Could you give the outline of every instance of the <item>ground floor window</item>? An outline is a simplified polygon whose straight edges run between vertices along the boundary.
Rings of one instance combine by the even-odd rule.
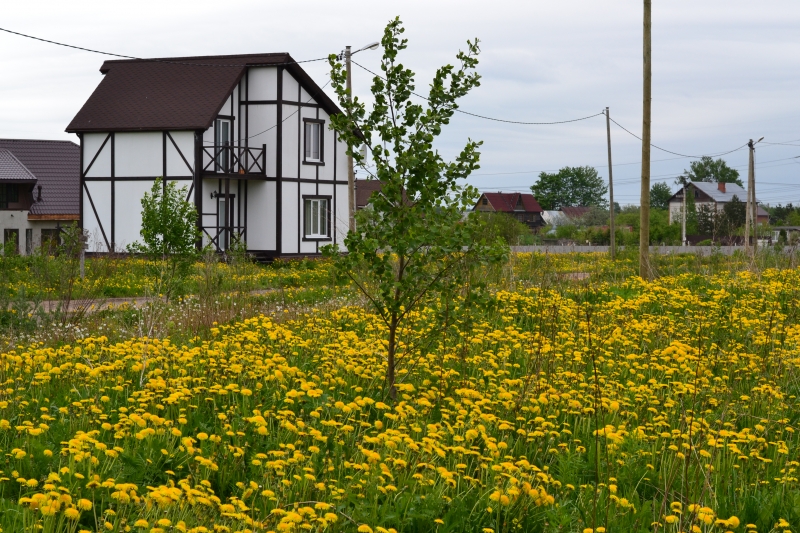
[[[329,198],[305,198],[304,203],[304,235],[306,238],[319,239],[329,238]]]
[[[52,252],[60,245],[60,230],[56,228],[57,229],[41,229],[41,245],[42,249]]]
[[[19,230],[15,229],[5,228],[3,234],[4,232],[4,241],[3,241],[5,253],[19,253]]]

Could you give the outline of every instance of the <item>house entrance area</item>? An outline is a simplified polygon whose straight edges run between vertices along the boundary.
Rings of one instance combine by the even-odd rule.
[[[203,208],[201,214],[201,232],[204,246],[210,246],[220,253],[228,250],[239,240],[244,241],[246,237],[246,208],[245,204],[247,183],[243,180],[224,179],[205,179],[203,185]]]

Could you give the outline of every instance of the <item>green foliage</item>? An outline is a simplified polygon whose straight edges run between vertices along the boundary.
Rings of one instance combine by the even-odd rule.
[[[650,192],[650,205],[652,209],[669,209],[669,201],[673,194],[670,187],[665,183],[659,182],[652,185]]]
[[[194,205],[185,199],[188,191],[186,187],[179,187],[175,181],[164,182],[163,178],[157,178],[149,193],[145,193],[141,201],[142,207],[142,222],[140,234],[143,242],[130,245],[128,250],[163,258],[169,255],[196,256],[196,244],[200,237],[196,224],[198,216]]]
[[[669,212],[665,210],[650,209],[650,245],[680,245],[680,223],[669,224]],[[637,245],[639,236],[639,210],[638,206],[626,206],[617,217],[617,227],[621,230],[623,226],[629,226],[633,228],[633,232],[621,231],[618,230],[617,235],[618,242],[627,245]]]
[[[694,196],[693,194],[687,194],[686,203],[686,235],[697,235],[699,231],[697,208]]]
[[[497,212],[475,212],[472,216],[480,218],[483,225],[483,231],[480,236],[488,242],[492,242],[498,239],[502,239],[506,243],[511,246],[519,245],[526,237],[531,236],[532,232],[528,226],[507,213]]]
[[[723,208],[723,213],[726,218],[727,223],[731,226],[732,229],[737,229],[743,226],[746,222],[746,204],[739,199],[737,195],[734,195],[730,202],[726,203]]]
[[[536,183],[530,187],[532,192],[543,209],[552,210],[562,207],[573,206],[593,206],[608,207],[608,202],[604,197],[609,189],[594,167],[584,166],[582,167],[564,167],[556,173],[541,172]]]
[[[704,156],[699,160],[691,162],[689,170],[684,170],[682,177],[691,181],[698,182],[712,182],[735,183],[742,187],[744,186],[742,181],[739,176],[739,171],[728,166],[722,158],[714,160],[709,156]]]
[[[773,207],[767,207],[770,216],[770,220],[772,224],[780,226],[785,225],[796,226],[800,226],[800,206],[795,206],[791,203],[785,205],[779,204]]]
[[[153,292],[164,296],[167,300],[184,289],[185,282],[191,272],[193,264],[197,257],[197,243],[201,237],[196,226],[198,215],[194,205],[186,200],[187,188],[178,186],[176,181],[165,181],[157,177],[149,193],[145,193],[141,201],[142,209],[141,243],[137,242],[128,246],[128,252],[146,254],[153,260],[151,264],[154,283],[152,287]]]
[[[346,71],[333,54],[330,58],[332,85],[344,113],[331,116],[331,127],[336,130],[357,163],[366,170],[359,147],[365,143],[375,165],[372,177],[382,182],[381,194],[373,195],[370,208],[356,214],[357,230],[346,235],[345,244],[348,254],[340,255],[336,246],[325,247],[324,253],[335,258],[337,270],[350,278],[362,292],[387,328],[387,382],[390,394],[395,395],[395,368],[408,354],[398,353],[400,327],[419,306],[428,305],[441,310],[451,319],[451,299],[441,296],[464,290],[467,306],[481,295],[482,281],[474,275],[476,266],[499,262],[507,253],[507,246],[498,240],[487,243],[478,217],[472,215],[463,221],[462,213],[472,207],[478,195],[474,188],[458,184],[478,167],[480,142],[470,140],[454,161],[446,163],[434,147],[434,142],[457,109],[457,100],[479,85],[480,76],[475,72],[479,50],[477,40],[467,42],[467,51],[457,53],[458,68],[448,64],[438,69],[430,85],[426,107],[410,100],[415,87],[414,73],[400,64],[398,55],[408,46],[401,21],[397,17],[387,25],[381,42],[384,52],[381,62],[382,76],[375,76],[371,87],[374,103],[370,112],[346,90]],[[408,338],[403,343],[423,342],[420,338]]]
[[[738,196],[734,195],[731,201],[725,204],[722,210],[717,210],[713,204],[703,204],[697,211],[698,229],[700,235],[707,235],[711,236],[711,240],[715,241],[721,237],[727,237],[735,234],[737,230],[745,224],[746,214],[746,207],[744,203],[739,200]]]

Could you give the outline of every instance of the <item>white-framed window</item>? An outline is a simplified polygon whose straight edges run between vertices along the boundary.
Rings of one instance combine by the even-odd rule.
[[[315,197],[304,199],[304,234],[305,238],[314,239],[326,239],[330,237],[329,226],[330,226],[329,219],[329,198]]]
[[[216,163],[218,171],[226,172],[230,172],[229,165],[229,156],[231,141],[231,121],[226,119],[217,119],[215,125],[215,147],[214,145]]]
[[[304,162],[311,163],[323,163],[323,139],[322,135],[324,122],[315,120],[306,120],[304,123]]]

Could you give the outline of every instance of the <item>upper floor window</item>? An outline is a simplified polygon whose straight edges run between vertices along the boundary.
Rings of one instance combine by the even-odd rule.
[[[230,120],[222,119],[217,119],[215,123],[215,158],[218,171],[226,172],[230,172],[229,167],[229,155],[231,140],[231,124]]]
[[[19,184],[0,184],[0,209],[9,209],[9,204],[18,203],[19,201]]]
[[[324,121],[316,120],[306,119],[304,123],[304,162],[311,163],[323,163],[323,129]]]

